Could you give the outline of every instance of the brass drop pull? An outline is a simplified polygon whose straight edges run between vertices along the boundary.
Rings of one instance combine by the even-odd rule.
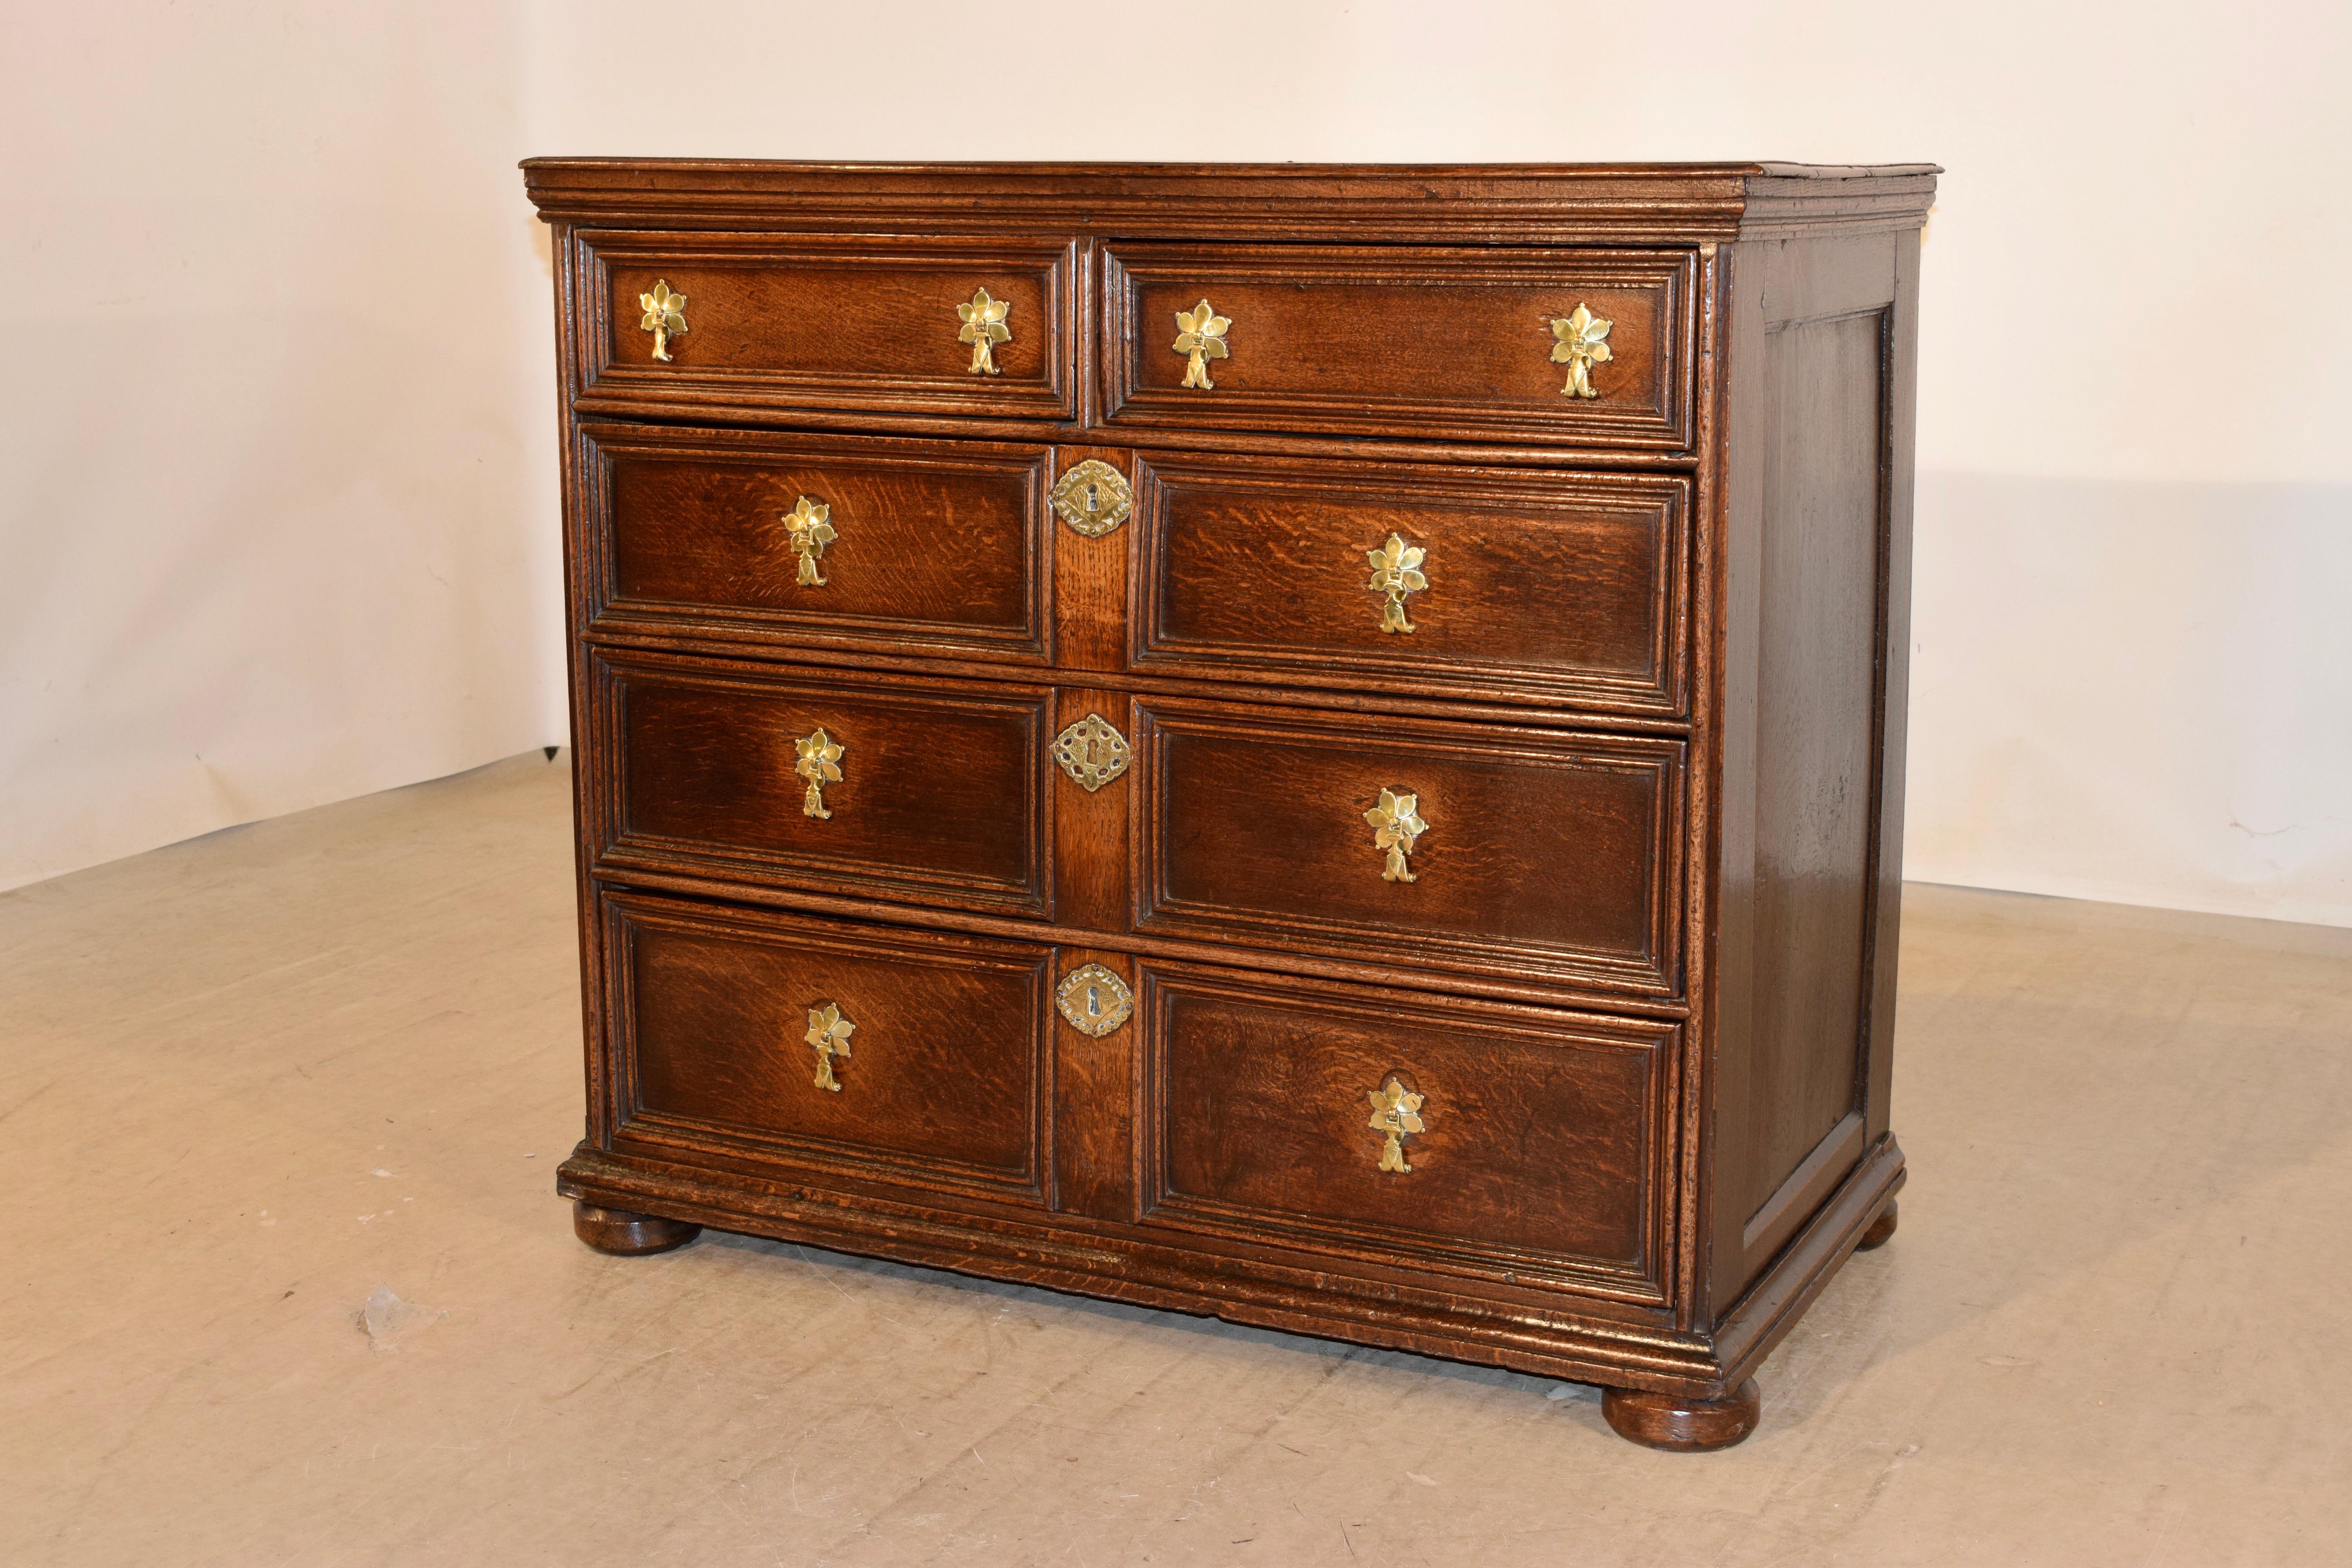
[[[1424,1131],[1424,1121],[1419,1113],[1426,1097],[1407,1089],[1397,1077],[1391,1075],[1381,1089],[1366,1091],[1372,1113],[1369,1122],[1370,1130],[1385,1134],[1379,1160],[1380,1171],[1409,1174],[1413,1168],[1405,1159],[1402,1138]]]
[[[1386,863],[1381,874],[1383,880],[1411,882],[1417,880],[1407,863],[1419,836],[1427,831],[1428,825],[1417,813],[1417,794],[1399,794],[1388,788],[1381,788],[1376,806],[1363,814],[1365,821],[1375,829],[1375,847],[1386,852]]]
[[[1588,399],[1600,395],[1591,381],[1591,367],[1613,358],[1606,341],[1613,322],[1593,316],[1580,301],[1570,316],[1552,320],[1551,326],[1556,341],[1550,353],[1551,362],[1570,366],[1563,395]]]
[[[672,292],[665,280],[657,279],[651,292],[640,294],[640,301],[644,313],[639,329],[654,334],[653,359],[669,363],[668,341],[673,335],[684,335],[688,330],[684,312],[688,296]]]
[[[1224,337],[1232,323],[1229,318],[1217,315],[1208,300],[1203,297],[1193,310],[1175,312],[1179,333],[1172,346],[1175,352],[1186,353],[1189,357],[1182,386],[1186,388],[1214,389],[1205,363],[1210,359],[1224,359],[1231,356]]]
[[[971,374],[996,374],[1000,372],[992,358],[993,345],[1011,342],[1013,333],[1005,322],[1012,306],[1010,301],[993,300],[984,287],[977,289],[971,301],[954,307],[963,324],[957,340],[971,346]]]
[[[803,806],[803,816],[828,820],[832,815],[823,802],[822,790],[826,784],[842,782],[844,775],[839,763],[845,752],[842,743],[833,741],[822,726],[808,736],[795,740],[796,755],[795,773],[806,784]]]
[[[1090,963],[1071,973],[1056,989],[1056,1009],[1073,1027],[1091,1037],[1100,1038],[1117,1031],[1133,1013],[1132,992],[1116,973],[1098,963]]]
[[[838,538],[837,531],[829,524],[829,504],[815,501],[802,494],[792,510],[781,515],[789,549],[799,555],[798,584],[824,586],[827,580],[819,574],[817,564],[825,546]]]
[[[846,1060],[851,1055],[848,1041],[856,1026],[841,1013],[835,1003],[828,1002],[808,1010],[808,1028],[804,1037],[816,1052],[815,1087],[838,1093],[842,1087],[835,1076],[834,1066],[835,1059]]]
[[[1366,552],[1372,570],[1368,590],[1386,595],[1380,627],[1385,633],[1412,633],[1417,629],[1406,617],[1405,595],[1426,590],[1429,581],[1421,568],[1427,555],[1424,548],[1406,546],[1400,534],[1392,531],[1384,546]]]

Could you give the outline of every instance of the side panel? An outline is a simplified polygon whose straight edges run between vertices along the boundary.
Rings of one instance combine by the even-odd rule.
[[[1871,1043],[1891,1028],[1892,920],[1882,793],[1900,785],[1883,765],[1891,735],[1899,749],[1902,692],[1885,661],[1891,611],[1907,598],[1907,584],[1890,578],[1898,559],[1907,572],[1909,449],[1891,444],[1897,396],[1907,409],[1909,363],[1895,347],[1911,327],[1897,279],[1916,236],[1880,235],[1741,245],[1734,257],[1733,491],[1727,590],[1725,914],[1712,1223],[1712,1300],[1720,1314],[1853,1170],[1885,1124],[1884,1073],[1874,1095]]]

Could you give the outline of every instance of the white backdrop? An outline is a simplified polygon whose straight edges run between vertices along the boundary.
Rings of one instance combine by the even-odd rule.
[[[36,7],[12,0],[5,75],[5,268],[14,353],[0,395],[0,887],[226,825],[460,769],[562,736],[553,405],[546,252],[512,163],[529,153],[1423,161],[1732,158],[1942,162],[1948,174],[1925,253],[1908,874],[1922,879],[2352,924],[2352,421],[2347,204],[2333,192],[2352,134],[2350,31],[2338,4],[1893,6],[1706,0],[1667,5],[1192,1],[1189,5],[618,4]]]

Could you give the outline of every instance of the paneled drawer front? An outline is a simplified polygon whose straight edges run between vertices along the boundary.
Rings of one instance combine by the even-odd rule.
[[[1564,1282],[1655,1300],[1664,1245],[1668,1093],[1677,1026],[1161,965],[1145,972],[1147,1225],[1276,1240],[1417,1267],[1442,1266],[1521,1282]]]
[[[1066,240],[951,239],[939,237],[583,232],[582,392],[634,406],[803,415],[826,410],[1066,420],[1074,416],[1076,326],[1075,247]],[[661,289],[686,301],[668,315],[660,311]]]
[[[1051,1089],[1048,1048],[1050,951],[1042,947],[928,933],[907,933],[627,895],[607,896],[605,931],[610,1009],[623,1107],[622,1141],[812,1166],[856,1177],[954,1184],[1042,1203]]]
[[[1047,657],[1049,448],[971,442],[951,444],[596,425],[584,427],[583,488],[590,534],[599,548],[592,628],[672,632],[865,651],[965,651],[1038,663]]]
[[[1156,672],[1673,715],[1684,712],[1689,481],[1681,478],[1618,477],[1279,458],[1139,454],[1136,461],[1143,577],[1131,623],[1134,668]]]
[[[1437,428],[1448,438],[1680,450],[1689,447],[1696,258],[1690,252],[1117,245],[1105,254],[1103,405],[1112,426],[1368,435],[1425,439]]]
[[[1139,931],[1360,959],[1403,970],[1450,968],[1540,978],[1664,998],[1680,994],[1681,814],[1685,747],[1683,742],[1393,719],[1276,719],[1261,709],[1147,698],[1139,700],[1139,749],[1147,759],[1135,853]]]
[[[600,868],[683,874],[1020,915],[1049,913],[1049,689],[1032,687],[927,684],[832,671],[820,676],[722,663],[593,652],[605,771]]]

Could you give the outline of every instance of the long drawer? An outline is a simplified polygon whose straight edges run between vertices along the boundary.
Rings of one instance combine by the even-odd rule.
[[[1517,442],[1679,451],[1690,447],[1696,257],[1689,251],[1113,244],[1103,253],[1101,379],[1104,416],[1110,426],[1277,432]]]
[[[1035,918],[1050,911],[1050,688],[948,683],[596,650],[589,657],[604,774],[596,783],[598,868],[698,877]]]
[[[1049,447],[979,442],[944,443],[593,423],[583,428],[582,499],[589,542],[589,627],[858,652],[968,653],[997,661],[1044,662],[1050,637]]]
[[[1397,718],[1329,717],[1173,699],[1138,699],[1137,749],[1142,773],[1134,844],[1136,929],[1146,933],[1320,953],[1402,971],[1480,969],[1668,998],[1680,992],[1684,742]]]
[[[1130,668],[1151,673],[1662,715],[1685,712],[1689,482],[1686,479],[1153,452],[1134,455],[1139,584],[1130,610]]]
[[[1027,944],[890,930],[625,895],[606,895],[604,933],[607,993],[623,1143],[813,1169],[846,1179],[953,1186],[1031,1204],[1045,1202],[1051,1104],[1049,949]]]
[[[991,418],[1068,419],[1076,415],[1076,247],[1063,237],[973,239],[947,237],[602,230],[581,233],[584,267],[579,392],[587,401],[651,410],[789,416],[839,412]]]
[[[1145,1222],[1153,1226],[1461,1268],[1518,1282],[1607,1283],[1636,1299],[1655,1299],[1665,1241],[1659,1194],[1668,1187],[1670,1075],[1679,1026],[1398,993],[1159,963],[1144,972]]]

